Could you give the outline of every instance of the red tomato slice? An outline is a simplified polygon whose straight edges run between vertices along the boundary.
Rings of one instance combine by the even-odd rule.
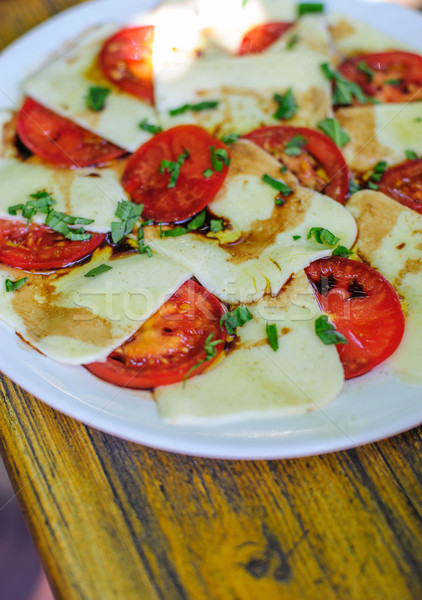
[[[332,321],[336,329],[346,337],[347,344],[336,345],[345,373],[346,380],[366,373],[391,355],[399,345],[404,331],[404,318],[399,298],[391,284],[377,271],[366,264],[342,257],[331,257],[314,261],[305,271],[313,287],[319,305]]]
[[[20,139],[27,148],[40,157],[61,167],[85,167],[105,164],[126,153],[126,151],[77,125],[71,121],[56,114],[30,98],[27,98],[17,116],[17,132]]]
[[[85,365],[87,369],[100,378],[116,385],[133,388],[144,389],[181,382],[188,375],[193,377],[201,373],[212,364],[223,351],[226,333],[219,323],[225,309],[215,296],[190,279],[183,284],[171,298],[139,328],[132,338],[110,354],[105,362],[98,362]],[[206,357],[204,346],[206,340],[212,334],[212,341],[223,340],[215,346],[217,356],[203,362],[189,373],[191,369]]]
[[[360,85],[366,95],[377,99],[382,102],[402,102],[413,101],[422,99],[422,56],[402,51],[392,51],[370,54],[362,54],[346,60],[340,65],[339,70],[346,78]],[[358,67],[362,62],[374,73],[372,77]]]
[[[106,40],[100,52],[99,61],[102,70],[107,78],[122,90],[138,97],[152,104],[154,99],[152,72],[152,48],[154,32],[154,26],[143,26],[141,27],[123,29]]]
[[[261,24],[254,27],[246,33],[242,40],[238,54],[242,55],[262,52],[272,44],[286,31],[293,25],[293,23],[279,22],[271,22],[269,23]]]
[[[411,209],[422,214],[422,159],[418,159],[403,163],[386,170],[380,182],[380,191]]]
[[[349,175],[346,163],[341,152],[333,141],[326,135],[308,128],[288,126],[274,126],[257,129],[247,134],[243,137],[252,141],[274,156],[292,172],[299,180],[302,185],[323,193],[344,204],[348,188]],[[302,148],[302,152],[296,156],[289,156],[285,151],[286,144],[298,135],[306,139],[306,143]]]
[[[157,134],[142,146],[130,157],[123,175],[122,184],[134,202],[144,204],[143,217],[162,222],[182,221],[201,211],[213,198],[223,183],[227,173],[227,166],[222,165],[222,171],[214,171],[210,177],[204,177],[204,171],[212,169],[211,158],[211,147],[228,151],[226,146],[203,129],[193,125],[181,125]],[[163,160],[176,163],[182,154],[188,151],[189,156],[184,160],[175,186],[169,187],[171,177],[167,171],[160,173],[160,168]]]
[[[0,219],[0,262],[7,265],[28,270],[45,270],[56,269],[74,264],[92,253],[105,239],[105,234],[93,233],[91,239],[87,241],[70,241],[60,234],[47,227],[31,223],[28,226],[22,222]]]

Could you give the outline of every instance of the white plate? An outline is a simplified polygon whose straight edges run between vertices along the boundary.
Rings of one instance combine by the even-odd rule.
[[[136,391],[123,390],[97,380],[84,369],[55,363],[29,348],[6,326],[0,324],[0,368],[18,384],[54,408],[98,429],[143,444],[171,451],[210,457],[253,459],[283,458],[318,454],[353,447],[398,433],[422,423],[421,389],[399,383],[384,367],[347,384],[342,394],[328,407],[297,416],[208,427],[172,427],[159,421],[154,403],[140,400]],[[21,97],[19,83],[33,68],[66,39],[75,36],[88,26],[111,20],[126,23],[138,13],[151,7],[154,0],[98,0],[79,5],[52,18],[18,40],[0,55],[1,88],[0,93],[0,108],[18,107]],[[374,24],[380,29],[416,47],[421,46],[422,16],[392,4],[369,4],[339,0],[328,0],[328,9],[340,11]]]

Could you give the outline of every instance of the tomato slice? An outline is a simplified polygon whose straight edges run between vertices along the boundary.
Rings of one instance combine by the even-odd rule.
[[[226,310],[215,296],[193,281],[188,279],[162,307],[148,319],[129,340],[109,355],[105,362],[98,362],[85,365],[87,369],[100,378],[120,386],[143,389],[181,382],[187,377],[192,377],[201,373],[212,364],[223,351],[226,334],[219,321]],[[204,347],[206,339],[212,335],[211,341],[223,340],[215,346],[216,352],[215,357],[198,364],[206,358]]]
[[[346,337],[347,344],[336,345],[344,370],[346,380],[366,373],[391,355],[399,345],[404,331],[404,318],[399,298],[391,284],[377,271],[366,264],[342,257],[330,257],[315,261],[304,270],[313,287],[319,305],[332,321],[336,329]]]
[[[124,28],[105,41],[99,55],[99,61],[102,71],[108,79],[122,90],[153,104],[154,96],[152,74],[152,49],[154,30],[154,26],[144,26],[133,28]]]
[[[0,219],[0,262],[7,265],[28,270],[45,270],[56,269],[74,264],[92,253],[105,239],[105,234],[93,233],[91,239],[86,241],[72,241],[67,239],[62,235],[47,227],[31,223],[27,226],[24,222]]]
[[[243,55],[262,52],[272,44],[286,31],[293,25],[293,23],[287,22],[270,22],[255,26],[245,34],[240,44],[239,54]]]
[[[402,51],[391,51],[371,54],[362,54],[346,60],[339,67],[339,71],[348,79],[360,85],[366,95],[377,99],[382,102],[401,102],[414,101],[422,99],[422,56]],[[372,72],[372,76],[358,67],[364,63]]]
[[[422,159],[417,159],[400,164],[385,171],[380,182],[380,191],[411,209],[422,214]]]
[[[227,173],[227,165],[221,164],[221,171],[214,170],[211,176],[205,178],[204,171],[212,169],[211,158],[211,149],[228,151],[226,146],[203,129],[193,125],[182,125],[159,133],[143,145],[130,157],[123,175],[122,182],[123,186],[134,202],[144,204],[143,217],[162,222],[182,221],[199,212],[211,201],[222,185]],[[176,163],[187,150],[189,155],[183,160],[175,186],[171,188],[171,177],[168,171],[160,172],[163,160]]]
[[[288,126],[274,126],[257,129],[247,134],[243,137],[252,141],[271,154],[296,175],[300,182],[305,186],[323,193],[344,204],[348,189],[349,173],[344,157],[336,145],[328,136],[308,128]],[[295,136],[300,136],[307,141],[302,147],[301,153],[295,156],[289,156],[286,152],[286,146]]]
[[[17,116],[17,132],[20,139],[27,148],[40,157],[61,167],[85,167],[105,164],[123,155],[126,151],[77,125],[71,121],[56,114],[32,99],[27,97]]]

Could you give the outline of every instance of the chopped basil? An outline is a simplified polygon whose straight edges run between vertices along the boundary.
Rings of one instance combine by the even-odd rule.
[[[287,172],[287,167],[286,165],[282,165],[280,168],[280,172],[283,174]]]
[[[317,243],[321,244],[325,243],[331,246],[335,245],[339,242],[340,238],[337,237],[331,232],[328,229],[320,227],[312,227],[307,235],[307,239],[314,239]]]
[[[422,117],[418,117],[413,120],[416,122],[422,122]]]
[[[269,344],[274,351],[277,351],[279,347],[277,328],[275,324],[271,324],[267,322],[266,326],[266,330],[268,341]]]
[[[14,282],[9,279],[5,279],[5,288],[6,292],[11,292],[16,290],[23,286],[28,280],[28,277],[24,277]]]
[[[226,332],[230,335],[235,335],[235,329],[244,325],[253,318],[253,317],[249,310],[246,306],[242,305],[235,309],[230,312],[224,313],[220,320],[220,326],[225,326]]]
[[[197,112],[216,108],[219,104],[219,101],[206,101],[196,104],[186,104],[174,109],[169,110],[170,116],[174,116],[185,113],[190,110],[191,111]]]
[[[356,99],[358,103],[363,104],[369,101],[368,97],[364,93],[359,85],[345,78],[338,71],[334,69],[327,63],[321,64],[321,68],[326,78],[334,82],[333,99],[333,103],[337,105],[348,105],[352,104],[354,99]]]
[[[332,255],[335,256],[347,257],[353,254],[351,250],[350,250],[344,246],[340,245],[341,246],[337,246],[333,251]]]
[[[285,153],[290,156],[296,156],[301,154],[304,146],[308,140],[301,135],[296,135],[288,142],[284,148]]]
[[[384,81],[384,84],[392,85],[394,86],[398,85],[402,83],[402,80],[400,79],[389,79]]]
[[[315,331],[318,336],[322,342],[326,345],[339,344],[346,344],[347,342],[346,338],[340,333],[336,331],[335,327],[328,320],[328,315],[322,315],[316,319],[315,324]]]
[[[214,172],[212,169],[208,169],[204,171],[203,170],[203,174],[205,178],[208,178],[212,176]]]
[[[69,227],[69,225],[82,224],[89,224],[93,222],[93,220],[80,217],[74,217],[51,209],[45,220],[45,224],[55,231],[63,235],[67,239],[74,241],[87,241],[92,238],[92,234],[86,233],[83,227],[73,229]]]
[[[373,70],[369,67],[365,61],[360,61],[357,65],[358,70],[367,75],[368,80],[370,83],[373,79],[374,75]]]
[[[223,219],[211,219],[210,222],[210,228],[213,233],[216,233],[222,230],[223,228]]]
[[[299,3],[297,8],[299,17],[309,13],[317,13],[324,12],[325,7],[323,3]]]
[[[108,271],[112,269],[112,267],[105,264],[102,264],[97,267],[87,272],[84,276],[85,277],[96,277],[96,276]]]
[[[169,230],[164,231],[161,229],[160,237],[177,237],[199,229],[204,224],[206,216],[206,212],[205,209],[199,213],[190,221],[186,227],[182,226],[179,226]]]
[[[143,130],[149,133],[153,134],[157,134],[161,132],[162,132],[162,128],[160,126],[149,123],[147,119],[145,118],[139,123],[139,127]]]
[[[48,192],[39,192],[29,195],[34,200],[30,200],[23,204],[19,204],[8,207],[8,213],[11,215],[16,215],[20,210],[22,213],[22,217],[27,219],[28,224],[33,217],[39,212],[46,214],[50,211],[52,206],[56,204],[56,202]]]
[[[298,241],[296,240],[301,239],[302,236],[300,235],[294,235],[292,236],[294,241]]]
[[[144,237],[143,226],[152,224],[152,221],[147,221],[142,223],[141,223],[138,230],[137,242],[139,253],[142,254],[146,253],[150,259],[152,256],[152,251],[149,245],[145,245]]]
[[[280,120],[285,119],[287,120],[292,118],[296,114],[298,107],[291,87],[283,94],[274,93],[273,99],[278,105],[277,109],[273,116],[276,119]]]
[[[293,193],[293,189],[291,188],[282,181],[274,178],[268,174],[264,174],[262,177],[262,181],[281,193],[285,196],[287,196]]]
[[[350,195],[351,195],[359,191],[360,189],[360,187],[357,181],[353,179],[349,181],[348,191]]]
[[[293,34],[289,39],[287,42],[286,47],[287,50],[289,50],[293,49],[295,45],[299,42],[300,39],[298,35],[297,34]]]
[[[342,148],[346,143],[350,141],[350,138],[340,125],[338,121],[334,118],[327,118],[318,122],[317,126],[320,129],[334,141],[338,147]]]
[[[210,158],[212,167],[215,171],[220,172],[223,170],[224,166],[230,166],[230,159],[227,150],[223,148],[217,148],[217,149],[213,146],[209,148],[211,154]]]
[[[368,185],[369,189],[374,190],[379,190],[379,185],[371,181],[368,181]]]
[[[204,346],[205,354],[205,358],[203,358],[194,365],[189,370],[186,374],[183,380],[183,386],[186,382],[186,381],[190,376],[193,371],[202,365],[209,360],[217,356],[217,348],[218,344],[222,344],[223,340],[213,340],[214,334],[211,332],[205,341]]]
[[[122,220],[119,222],[111,222],[111,234],[113,243],[117,243],[127,234],[131,233],[143,210],[143,204],[136,204],[123,199],[118,205],[115,216]]]
[[[240,134],[236,133],[233,132],[233,133],[226,134],[222,136],[220,138],[223,143],[227,144],[231,144],[238,140],[240,136]]]
[[[159,172],[162,174],[167,171],[171,176],[168,184],[168,188],[175,188],[180,172],[181,167],[186,159],[189,158],[189,151],[186,149],[184,153],[180,154],[176,162],[163,159],[159,168]]]
[[[414,160],[418,159],[418,156],[416,152],[412,150],[405,150],[405,154],[407,159],[410,160]]]
[[[278,206],[283,206],[285,204],[285,200],[284,199],[280,197],[276,197],[275,200],[275,205]]]
[[[375,166],[369,178],[368,186],[371,187],[370,183],[374,184],[382,179],[384,173],[388,166],[386,161],[379,161]],[[371,189],[378,189],[378,187],[374,188]]]
[[[91,86],[88,90],[88,94],[86,98],[86,105],[90,110],[98,112],[104,109],[107,97],[111,91],[110,89],[102,86]]]

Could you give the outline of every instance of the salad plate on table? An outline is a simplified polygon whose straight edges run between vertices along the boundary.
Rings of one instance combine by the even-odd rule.
[[[0,370],[48,405],[92,427],[135,442],[170,451],[215,458],[264,459],[305,456],[351,448],[399,433],[422,423],[422,376],[417,362],[422,350],[422,271],[422,47],[420,38],[422,15],[396,5],[355,2],[296,3],[278,0],[152,2],[93,0],[60,13],[17,40],[1,53],[0,126],[0,337],[3,348]]]

